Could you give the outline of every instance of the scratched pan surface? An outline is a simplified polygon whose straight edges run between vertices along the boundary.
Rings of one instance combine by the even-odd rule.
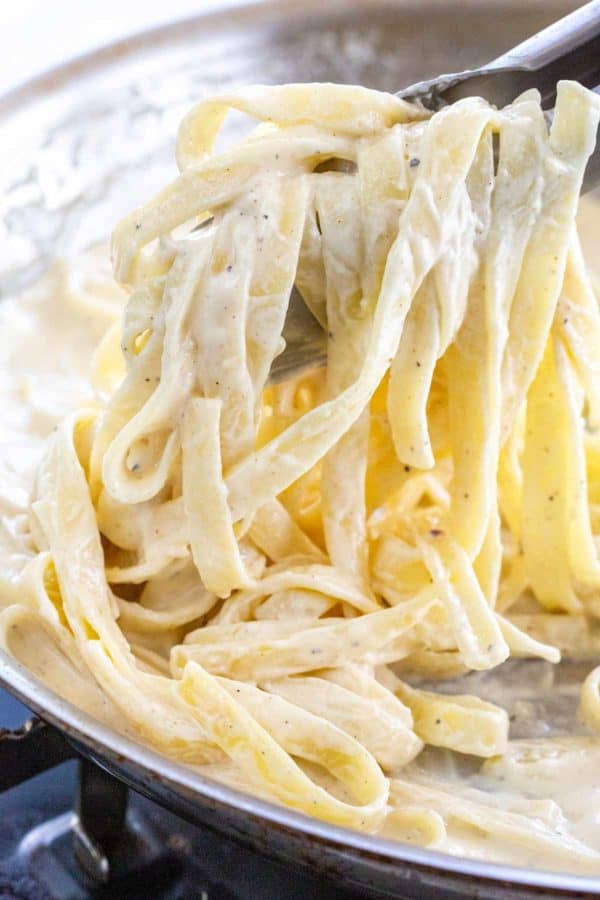
[[[468,0],[418,0],[412,2],[293,0],[247,4],[214,12],[119,43],[57,69],[0,99],[0,296],[36,278],[53,256],[73,252],[105,238],[116,220],[173,175],[172,146],[178,120],[192,101],[205,93],[244,83],[323,80],[355,82],[389,90],[439,72],[457,70],[484,62],[573,7],[575,2],[475,2]],[[64,731],[78,749],[133,786],[192,821],[233,834],[263,853],[330,874],[340,884],[361,885],[365,896],[460,898],[584,897],[600,895],[600,880],[482,863],[431,852],[334,827],[224,787],[175,764],[105,728],[45,688],[21,666],[0,653],[0,682],[39,715]],[[501,683],[496,676],[472,675],[470,689],[492,699],[500,697],[514,715],[513,734],[536,736],[569,729],[582,667],[566,664],[554,671],[545,663],[519,661],[503,668]]]

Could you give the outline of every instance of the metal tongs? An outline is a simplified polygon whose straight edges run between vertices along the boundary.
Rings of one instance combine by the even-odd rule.
[[[468,96],[480,96],[497,107],[504,107],[527,89],[535,88],[540,91],[542,107],[550,116],[555,103],[557,82],[563,79],[574,80],[591,89],[600,89],[600,0],[593,0],[528,39],[486,65],[477,69],[443,75],[411,85],[397,92],[397,96],[420,104],[433,111]],[[276,383],[305,369],[324,364],[326,357],[326,334],[307,308],[298,291],[293,288],[283,333],[287,348],[273,361],[269,380]],[[597,148],[588,163],[582,189],[583,194],[600,185],[600,148]]]
[[[593,0],[534,35],[496,59],[477,69],[442,75],[430,80],[419,82],[397,92],[397,96],[422,105],[434,111],[468,96],[480,96],[499,108],[508,104],[527,89],[535,88],[540,92],[542,109],[550,112],[555,105],[557,81],[567,79],[574,80],[591,89],[600,88],[600,0]],[[582,189],[582,194],[600,185],[600,152],[598,149],[589,161]]]

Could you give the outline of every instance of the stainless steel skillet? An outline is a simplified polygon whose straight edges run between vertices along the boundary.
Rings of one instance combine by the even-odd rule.
[[[291,0],[239,5],[115,45],[55,71],[0,100],[0,194],[3,204],[0,256],[1,290],[7,293],[31,279],[55,255],[80,249],[106,236],[115,220],[157,188],[173,170],[171,161],[174,131],[180,115],[201,92],[254,81],[329,80],[360,82],[380,88],[417,81],[437,71],[455,71],[482,63],[572,8],[575,4],[552,2],[479,2],[472,0],[416,0],[412,2]],[[236,836],[263,852],[329,874],[340,884],[360,884],[364,896],[519,898],[598,896],[600,880],[474,862],[430,852],[329,826],[211,782],[112,732],[51,693],[14,660],[0,656],[0,683],[66,736],[75,747],[136,788],[188,818]],[[18,758],[26,759],[25,744],[0,740],[0,786],[7,787]],[[43,728],[34,729],[41,764],[59,760],[65,749]]]

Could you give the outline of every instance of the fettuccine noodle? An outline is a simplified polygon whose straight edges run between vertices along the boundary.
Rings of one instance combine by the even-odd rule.
[[[600,614],[600,313],[574,225],[582,179],[600,117],[600,99],[573,82],[561,82],[550,129],[533,91],[499,111],[474,97],[432,114],[395,97],[357,87],[315,84],[249,88],[200,102],[182,122],[177,143],[178,178],[117,226],[111,243],[116,282],[93,365],[94,388],[47,439],[27,513],[12,536],[23,549],[2,584],[1,642],[53,687],[96,716],[175,758],[326,821],[464,853],[466,835],[484,835],[528,861],[600,873],[600,850],[567,831],[559,806],[551,800],[496,802],[493,795],[426,775],[415,761],[426,745],[482,759],[492,775],[505,760],[518,769],[505,709],[471,694],[435,690],[443,678],[497,668],[511,656],[547,660],[599,647],[593,623]],[[294,284],[327,333],[327,363],[278,384],[269,382]],[[217,153],[218,132],[231,109],[259,121],[248,137]],[[581,711],[588,729],[600,731],[600,667],[584,683]]]

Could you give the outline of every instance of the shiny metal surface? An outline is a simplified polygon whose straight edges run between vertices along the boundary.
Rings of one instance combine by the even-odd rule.
[[[417,0],[413,2],[288,0],[244,5],[150,33],[93,54],[26,85],[0,101],[0,193],[3,215],[0,225],[0,286],[5,294],[34,278],[53,256],[76,251],[106,235],[119,216],[158,187],[175,169],[171,161],[173,136],[181,113],[201,93],[251,81],[318,80],[359,81],[379,88],[414,82],[434,72],[478,66],[576,5],[568,2],[513,3],[440,0]],[[337,828],[236,791],[174,763],[102,726],[44,687],[20,665],[0,653],[0,684],[49,722],[60,728],[80,751],[134,787],[192,821],[232,834],[264,853],[316,868],[343,882],[361,885],[364,896],[508,899],[528,897],[591,897],[600,894],[600,880],[475,862]]]
[[[593,89],[600,83],[600,0],[593,0],[564,16],[479,68],[430,78],[397,91],[400,97],[415,101],[421,101],[432,110],[467,96],[480,95],[497,106],[503,106],[526,89],[536,88],[540,91],[543,107],[547,109],[554,106],[557,82],[563,78],[571,78]]]

